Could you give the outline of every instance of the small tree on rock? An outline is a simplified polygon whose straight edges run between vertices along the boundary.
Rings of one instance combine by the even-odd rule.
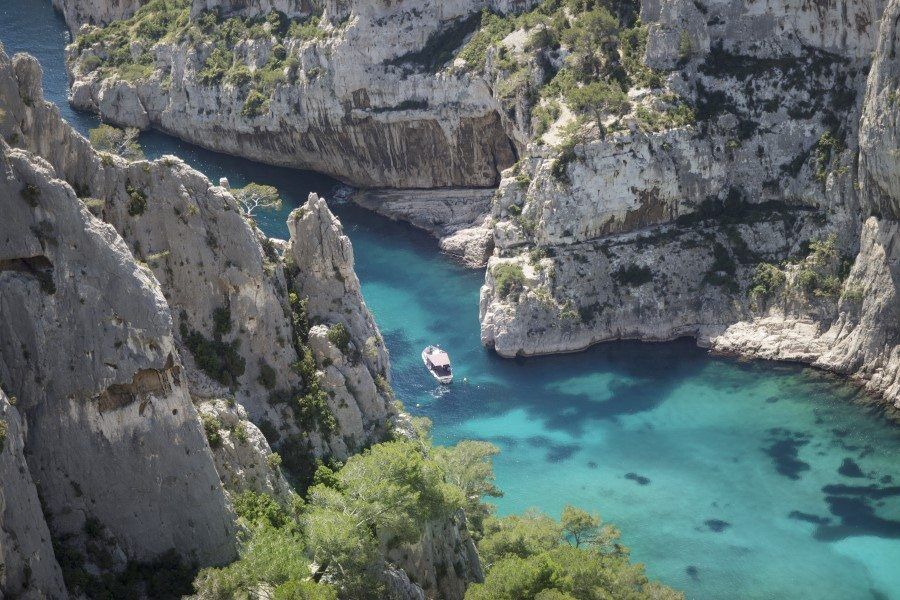
[[[138,141],[139,132],[137,128],[130,127],[122,129],[106,124],[101,125],[89,131],[89,138],[91,143],[97,150],[116,154],[128,160],[141,160],[145,158],[142,150]]]
[[[252,218],[257,210],[261,209],[268,210],[279,210],[283,204],[277,189],[271,186],[254,183],[251,183],[246,186],[232,191],[235,198],[238,202],[245,216]]]

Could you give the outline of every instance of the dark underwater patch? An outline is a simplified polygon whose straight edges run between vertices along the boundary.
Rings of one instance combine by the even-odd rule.
[[[838,473],[846,477],[857,478],[863,478],[865,475],[857,463],[852,458],[846,457],[838,469]]]
[[[814,537],[821,541],[834,541],[857,535],[869,535],[889,539],[900,539],[900,521],[885,518],[877,514],[873,501],[879,501],[884,498],[900,495],[900,486],[880,487],[874,484],[867,486],[855,486],[836,484],[822,487],[831,514],[841,521],[837,525],[824,525],[817,528]],[[876,506],[882,506],[883,502],[876,502]]]
[[[771,403],[769,404],[777,403],[780,399],[776,396],[771,396],[765,399],[766,403]]]
[[[796,510],[794,510],[789,514],[789,518],[796,520],[807,522],[819,525],[826,525],[830,523],[831,519],[827,517],[822,517],[817,515]]]
[[[533,447],[546,449],[545,459],[550,462],[560,462],[569,458],[575,453],[581,449],[581,446],[574,444],[562,444],[556,443],[545,436],[532,436],[526,441]]]
[[[809,443],[810,436],[804,433],[791,431],[783,428],[774,428],[769,430],[771,444],[763,450],[772,458],[778,473],[793,480],[798,480],[801,473],[810,469],[810,465],[798,458],[800,448]]]
[[[708,529],[714,532],[718,533],[722,532],[726,529],[731,525],[729,522],[723,520],[717,519],[709,519],[704,522]]]
[[[591,469],[595,469],[599,466],[598,465],[595,461],[589,461],[587,464],[587,466]]]
[[[630,472],[625,475],[625,478],[634,481],[640,485],[644,486],[650,484],[651,480],[646,477],[633,472]]]
[[[686,574],[694,581],[698,581],[700,580],[698,567],[693,565],[689,565],[685,570]]]

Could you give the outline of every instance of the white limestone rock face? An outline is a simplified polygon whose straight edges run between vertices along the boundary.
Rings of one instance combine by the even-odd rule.
[[[25,452],[29,468],[36,481],[53,534],[82,536],[86,518],[94,518],[105,526],[118,548],[129,558],[147,561],[170,549],[204,564],[218,564],[234,558],[233,518],[214,468],[212,458],[183,381],[172,334],[170,313],[153,274],[137,265],[121,238],[111,227],[93,218],[46,160],[2,144],[0,195],[8,205],[0,236],[0,376],[7,390],[18,398],[18,407],[28,424]],[[0,56],[0,78],[9,79],[9,61]]]
[[[494,188],[482,189],[402,190],[361,190],[352,195],[353,201],[364,207],[394,219],[407,221],[414,226],[429,232],[438,238],[441,250],[459,260],[468,267],[478,268],[484,266],[493,249],[493,236],[489,222]]]
[[[460,512],[442,521],[427,523],[419,543],[388,551],[387,559],[402,569],[408,575],[410,580],[422,589],[426,598],[439,598],[443,600],[463,600],[468,583],[484,581],[484,575],[477,550],[466,525],[464,513]]]
[[[220,426],[217,431],[222,441],[211,447],[219,476],[230,496],[249,491],[267,494],[286,504],[290,498],[291,490],[278,465],[272,462],[273,451],[260,429],[252,423],[243,407],[232,401],[216,399],[200,401],[198,408],[202,421],[216,423]]]
[[[101,45],[79,51],[72,45],[68,63],[74,79],[71,101],[78,107],[93,109],[112,122],[145,127],[149,125],[206,147],[272,164],[316,170],[357,186],[379,188],[490,187],[499,181],[499,171],[516,161],[516,147],[506,132],[490,87],[480,76],[446,71],[435,74],[421,64],[420,53],[438,33],[454,32],[485,7],[505,11],[529,7],[534,0],[425,0],[414,2],[354,0],[350,2],[325,2],[321,40],[286,39],[283,48],[299,65],[293,75],[277,86],[261,114],[253,116],[243,110],[250,88],[227,83],[201,84],[198,75],[213,48],[211,44],[164,42],[153,48],[158,68],[151,77],[135,84],[112,80],[102,81],[79,62],[90,56],[105,56]],[[274,49],[274,37],[241,41],[240,50],[254,69],[265,64]],[[225,2],[226,9],[245,5],[251,12],[281,6],[271,3]]]
[[[689,334],[718,351],[775,359],[803,361],[855,377],[890,402],[897,403],[897,216],[897,112],[893,107],[899,62],[890,49],[896,44],[898,3],[868,0],[807,10],[797,3],[652,2],[642,3],[642,18],[651,28],[646,60],[649,65],[673,70],[667,85],[694,101],[698,119],[696,125],[645,134],[626,115],[623,128],[600,139],[596,133],[575,145],[570,161],[561,169],[547,148],[533,146],[515,172],[506,172],[493,207],[495,254],[490,260],[481,299],[482,341],[504,356],[572,351],[600,341],[627,338],[659,341]],[[787,268],[790,291],[780,295],[777,303],[756,301],[751,293],[757,264],[804,260],[804,242],[823,238],[836,233],[836,252],[855,259],[830,293],[798,292],[796,266]],[[826,153],[828,134],[838,139]]]
[[[292,266],[292,288],[300,298],[308,300],[307,310],[311,322],[321,324],[312,328],[309,334],[309,344],[320,370],[320,379],[333,394],[329,401],[339,425],[339,435],[332,436],[331,447],[337,456],[344,457],[366,443],[377,440],[385,434],[387,424],[397,412],[392,405],[388,351],[380,332],[362,297],[359,281],[355,273],[352,246],[340,223],[328,208],[326,201],[312,193],[305,204],[291,213],[287,222],[292,237],[286,255]],[[346,351],[336,347],[328,338],[328,328],[341,324],[349,334],[349,345]]]
[[[881,19],[886,0],[851,0],[847,2],[821,2],[813,6],[804,0],[699,0],[695,2],[680,0],[641,0],[641,20],[648,25],[647,64],[656,68],[673,69],[683,58],[706,54],[712,47],[721,45],[732,51],[763,56],[801,54],[804,48],[812,48],[854,59],[866,59],[875,47],[877,28],[872,26]]]
[[[50,533],[41,510],[36,488],[24,456],[26,428],[18,413],[0,389],[0,566],[0,597],[31,599],[57,599],[67,597],[61,571],[53,552]]]
[[[113,21],[127,18],[134,14],[148,0],[52,0],[53,6],[62,13],[68,26],[73,31],[77,31],[83,24],[102,25],[107,24]]]
[[[900,62],[895,53],[900,40],[900,2],[890,1],[886,6],[879,33],[877,46],[868,79],[859,136],[860,154],[860,201],[863,210],[895,220],[900,219],[900,151],[900,117],[898,89],[900,85]]]
[[[126,241],[136,259],[147,265],[160,283],[180,339],[182,327],[211,339],[214,335],[213,315],[217,309],[229,309],[232,326],[223,341],[241,340],[238,350],[246,365],[232,392],[196,372],[190,351],[183,352],[194,394],[211,398],[234,393],[256,421],[266,418],[280,426],[283,417],[268,402],[268,391],[258,381],[263,362],[276,372],[276,388],[297,387],[301,381],[289,366],[298,359],[291,342],[291,326],[286,314],[286,285],[277,251],[242,215],[232,195],[175,157],[130,163],[112,155],[100,155],[60,117],[56,107],[42,101],[40,66],[33,57],[18,54],[13,62],[15,78],[0,78],[0,99],[5,103],[7,118],[0,123],[0,133],[17,136],[21,145],[51,162],[59,177],[71,183],[83,198],[96,198],[94,209],[100,218],[113,225]],[[21,99],[30,98],[30,106]]]

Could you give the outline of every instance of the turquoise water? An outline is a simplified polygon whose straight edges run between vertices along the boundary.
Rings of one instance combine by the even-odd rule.
[[[476,305],[483,273],[464,269],[438,253],[436,243],[425,234],[350,205],[336,204],[332,206],[352,239],[366,299],[375,314],[392,353],[395,389],[410,411],[433,419],[435,440],[444,444],[468,437],[491,440],[503,449],[496,463],[497,481],[507,494],[497,504],[503,514],[534,506],[556,514],[568,502],[591,508],[620,527],[635,559],[647,563],[650,575],[685,591],[689,598],[802,598],[831,599],[900,598],[900,431],[851,386],[822,373],[792,365],[742,362],[711,357],[688,341],[663,344],[615,343],[574,355],[505,361],[480,347]],[[66,81],[62,60],[65,29],[46,1],[0,0],[0,39],[9,51],[28,50],[44,64],[47,95],[82,132],[96,122],[92,117],[72,112],[65,103]],[[336,182],[318,175],[268,167],[208,152],[157,133],[142,138],[150,156],[175,153],[214,179],[226,175],[235,186],[251,180],[277,185],[287,201],[282,213],[260,217],[268,234],[285,237],[284,215],[312,190],[331,197]],[[424,345],[438,342],[450,351],[458,380],[450,387],[435,386],[417,356]]]

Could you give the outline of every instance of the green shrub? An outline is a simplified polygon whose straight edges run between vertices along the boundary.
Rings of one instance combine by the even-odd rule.
[[[221,422],[215,417],[204,413],[201,418],[205,433],[209,444],[212,449],[217,449],[222,446],[223,440],[221,433],[222,427]]]
[[[145,192],[134,187],[130,183],[126,185],[126,191],[129,197],[128,210],[128,214],[132,216],[139,216],[145,212],[147,204],[147,198]]]
[[[517,264],[507,263],[502,263],[493,268],[493,274],[495,281],[497,293],[501,298],[508,298],[521,292],[524,288],[525,279],[523,270],[521,266]]]
[[[189,328],[186,322],[187,315],[182,312],[180,331],[183,340],[193,356],[198,367],[211,378],[226,386],[233,386],[237,384],[237,380],[245,371],[246,366],[245,359],[238,353],[240,338],[228,343],[220,339],[232,329],[230,311],[226,308],[220,308],[215,310],[213,314],[214,328],[214,338],[210,340],[198,332]]]
[[[268,111],[269,98],[265,96],[257,90],[252,90],[245,101],[240,114],[245,117],[252,118],[260,116]]]
[[[246,65],[236,65],[231,69],[228,72],[225,78],[225,82],[237,87],[241,87],[249,83],[253,77],[252,73]]]
[[[224,48],[215,48],[204,62],[202,69],[197,73],[197,81],[203,85],[210,85],[220,82],[233,65],[234,60],[234,56],[232,52]]]
[[[5,420],[0,419],[0,453],[2,453],[5,448],[5,444],[8,430],[8,426]]]
[[[274,389],[277,383],[277,372],[262,359],[260,359],[259,368],[260,372],[258,380],[266,389],[270,390]]]
[[[235,497],[233,503],[237,516],[253,526],[266,525],[271,527],[280,528],[284,527],[291,522],[290,514],[269,495],[248,490],[243,492]]]
[[[328,340],[340,350],[343,354],[347,355],[350,349],[350,343],[351,341],[349,332],[343,323],[337,323],[329,328],[327,334]]]
[[[765,298],[773,296],[779,292],[784,286],[786,282],[786,276],[784,272],[775,265],[768,263],[759,263],[751,280],[750,296],[754,298]]]

